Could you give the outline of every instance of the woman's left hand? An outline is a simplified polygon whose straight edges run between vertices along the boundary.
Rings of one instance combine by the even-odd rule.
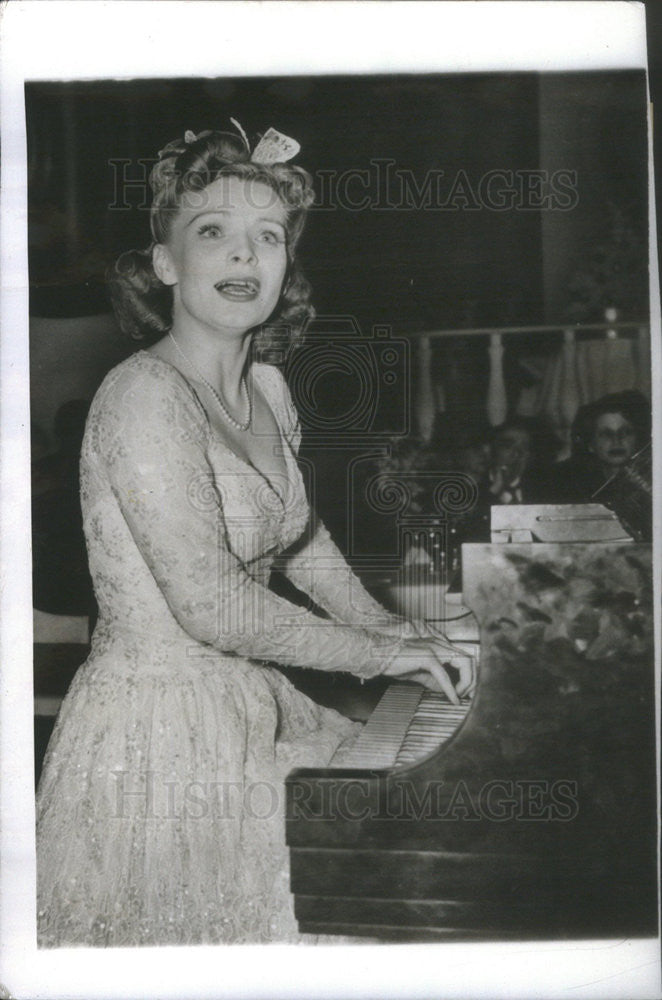
[[[415,620],[395,619],[390,623],[379,628],[379,632],[390,637],[401,637],[408,640],[416,640],[420,646],[432,652],[442,667],[449,665],[455,668],[459,674],[459,680],[455,688],[460,697],[471,698],[475,690],[477,680],[475,658],[464,650],[451,642],[439,627],[424,620]]]

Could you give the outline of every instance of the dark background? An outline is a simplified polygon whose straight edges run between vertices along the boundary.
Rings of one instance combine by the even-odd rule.
[[[300,161],[314,176],[323,206],[313,212],[301,250],[319,313],[354,314],[362,328],[385,322],[397,332],[478,325],[525,324],[601,317],[598,305],[590,303],[577,318],[578,301],[571,283],[599,249],[618,239],[628,251],[629,280],[614,289],[615,305],[638,320],[646,314],[645,80],[642,72],[576,74],[499,74],[203,80],[113,81],[29,84],[26,89],[29,158],[30,254],[33,312],[43,315],[67,308],[52,288],[88,284],[87,306],[67,306],[101,312],[105,307],[100,284],[105,266],[122,250],[149,242],[145,195],[138,185],[117,193],[117,178],[123,169],[128,177],[140,181],[158,149],[185,129],[230,128],[230,114],[241,122],[253,141],[270,123],[301,141]],[[577,205],[569,212],[520,207],[495,212],[459,194],[445,208],[403,206],[397,174],[407,170],[423,189],[429,170],[444,170],[437,206],[451,194],[454,181],[462,173],[475,193],[482,176],[492,171],[577,170]],[[368,169],[374,163],[369,207],[355,210],[326,197],[330,178]],[[346,189],[355,204],[365,191],[355,179]],[[390,182],[384,182],[386,160],[392,161]]]
[[[240,121],[252,140],[270,124],[297,139],[303,148],[297,160],[313,174],[320,205],[311,211],[300,253],[319,315],[350,318],[364,337],[379,325],[396,337],[428,330],[602,320],[606,305],[617,307],[621,319],[646,322],[648,313],[648,231],[645,73],[625,70],[566,74],[503,73],[56,82],[26,84],[29,176],[32,414],[48,435],[58,406],[69,398],[90,398],[106,371],[136,347],[120,335],[111,319],[103,279],[105,269],[123,250],[149,244],[147,173],[158,149],[187,129],[230,128],[230,115]],[[577,199],[571,210],[537,209],[526,200],[500,212],[472,201],[481,179],[490,170],[555,172],[560,169],[577,172]],[[453,366],[455,397],[450,401],[458,427],[483,421],[488,368],[485,339],[455,338],[436,347],[431,363],[439,373]],[[341,544],[346,546],[347,470],[357,450],[313,444],[308,448],[314,468],[315,503]],[[329,422],[350,409],[357,385],[333,371],[318,385],[320,405]],[[521,356],[557,348],[557,339],[508,338],[505,373],[514,399],[522,376]],[[406,170],[422,191],[430,170],[444,171],[434,208],[403,203],[400,175]],[[368,206],[355,210],[337,195],[347,171],[371,171]],[[383,430],[402,428],[401,396],[383,393],[376,424]],[[460,176],[471,186],[467,197],[449,198]],[[345,191],[356,204],[366,188],[351,180]],[[117,189],[121,172],[138,183]],[[391,161],[390,181],[385,181],[385,161]]]

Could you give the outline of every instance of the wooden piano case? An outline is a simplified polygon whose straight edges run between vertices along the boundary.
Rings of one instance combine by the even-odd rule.
[[[651,561],[650,546],[632,543],[467,545],[463,549],[464,603],[474,611],[480,625],[481,649],[477,694],[460,729],[438,749],[406,767],[298,769],[287,780],[287,838],[290,849],[292,889],[300,931],[416,941],[654,936],[657,932],[656,773]]]

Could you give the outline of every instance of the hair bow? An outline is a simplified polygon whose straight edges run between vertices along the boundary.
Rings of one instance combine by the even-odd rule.
[[[300,150],[300,143],[270,127],[261,138],[251,153],[250,144],[245,131],[236,119],[229,118],[239,133],[250,155],[251,162],[263,165],[287,161],[294,157]]]
[[[301,147],[297,141],[270,127],[260,138],[252,152],[246,132],[236,119],[230,118],[231,123],[235,126],[247,149],[251,162],[262,165],[286,162],[296,156]],[[156,154],[161,159],[179,155],[181,148],[177,150],[177,142],[170,144]],[[190,145],[210,132],[201,132],[198,136],[191,130],[186,130],[184,134],[184,145]]]
[[[282,163],[292,159],[300,150],[300,144],[295,140],[270,127],[261,138],[252,153],[251,158],[252,162],[260,164]]]

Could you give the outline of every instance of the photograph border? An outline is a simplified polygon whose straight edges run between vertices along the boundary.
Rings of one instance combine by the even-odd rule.
[[[603,941],[372,946],[219,946],[180,948],[38,951],[35,947],[34,820],[31,645],[29,394],[26,151],[23,86],[26,80],[101,79],[170,76],[254,76],[296,75],[597,69],[647,69],[644,5],[608,0],[544,3],[527,0],[508,2],[450,3],[324,0],[314,3],[269,0],[265,3],[120,0],[69,0],[18,0],[2,9],[2,328],[0,393],[2,493],[2,700],[0,706],[1,802],[0,994],[15,997],[257,997],[529,997],[654,997],[660,993],[660,938],[640,941]],[[652,134],[649,120],[651,331],[654,431],[660,428],[662,370]],[[657,656],[660,650],[660,504],[656,505],[654,552]],[[654,440],[656,496],[661,481],[659,440]],[[659,735],[660,677],[657,671],[656,690]]]

